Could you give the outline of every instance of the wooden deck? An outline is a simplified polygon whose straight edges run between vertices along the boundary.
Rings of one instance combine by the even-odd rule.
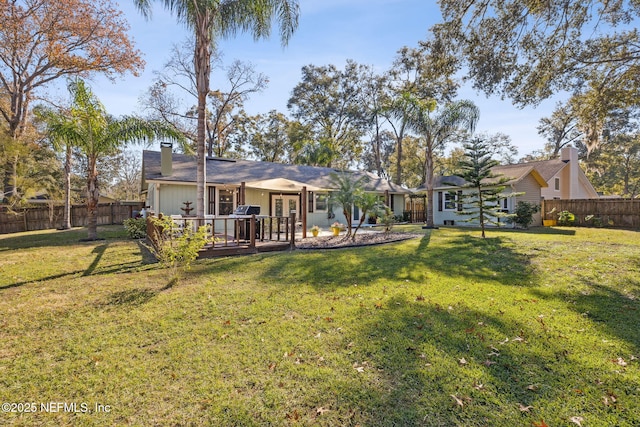
[[[253,254],[265,252],[284,251],[289,250],[291,246],[290,242],[280,241],[282,242],[270,241],[263,241],[265,242],[256,241],[253,248],[249,243],[243,244],[231,243],[225,246],[218,246],[213,247],[209,245],[202,249],[199,254],[199,258],[209,258],[242,255]]]

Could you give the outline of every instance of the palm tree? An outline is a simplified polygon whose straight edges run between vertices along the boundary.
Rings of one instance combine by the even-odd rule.
[[[72,96],[71,109],[55,114],[50,113],[45,116],[48,126],[48,131],[50,138],[58,143],[64,143],[68,147],[76,147],[86,156],[87,166],[87,202],[88,224],[88,240],[97,240],[97,209],[99,197],[98,174],[98,163],[100,159],[115,152],[129,142],[150,140],[154,138],[166,138],[180,142],[184,139],[183,135],[173,128],[161,122],[155,121],[147,121],[134,117],[124,117],[120,119],[116,119],[106,113],[104,107],[83,80],[78,79],[70,82],[68,88]]]
[[[297,26],[299,8],[297,0],[160,0],[170,12],[174,13],[178,21],[184,24],[194,32],[195,43],[194,54],[194,71],[197,93],[197,178],[196,215],[202,219],[205,213],[204,198],[205,189],[206,135],[205,123],[206,99],[210,91],[211,54],[217,37],[226,37],[235,35],[239,31],[250,31],[255,39],[269,37],[271,30],[271,22],[275,16],[280,24],[280,34],[283,45],[287,43]],[[150,15],[152,0],[134,0],[135,4],[146,17]]]
[[[423,142],[425,150],[425,162],[424,166],[425,184],[427,192],[427,204],[426,227],[433,227],[433,190],[434,168],[434,154],[436,150],[444,148],[461,130],[467,130],[473,132],[479,118],[479,110],[473,102],[466,100],[457,101],[446,105],[440,110],[436,112],[436,104],[431,100],[425,101],[412,98],[408,121],[409,127],[419,134]]]
[[[342,207],[346,222],[346,232],[345,239],[352,236],[353,210],[360,196],[364,191],[364,186],[368,180],[365,176],[355,179],[352,175],[347,172],[335,173],[330,173],[330,181],[334,189],[330,194],[330,202],[340,205]]]

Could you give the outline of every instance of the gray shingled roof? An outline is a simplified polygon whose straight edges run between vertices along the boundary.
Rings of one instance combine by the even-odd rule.
[[[339,171],[332,168],[253,161],[237,159],[208,158],[206,167],[207,177],[207,183],[237,185],[243,182],[249,182],[277,178],[283,178],[308,184],[316,187],[331,188],[330,173]],[[161,176],[161,152],[144,150],[143,155],[143,172],[145,181],[184,182],[196,182],[196,167],[195,156],[172,153],[172,174],[168,176]],[[402,187],[380,178],[371,173],[358,171],[349,171],[356,179],[362,176],[367,176],[370,182],[364,187],[370,191],[398,193],[409,193],[410,191]]]

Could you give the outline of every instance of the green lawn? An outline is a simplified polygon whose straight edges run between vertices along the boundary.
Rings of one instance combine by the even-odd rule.
[[[489,230],[486,241],[474,230],[446,228],[426,232],[417,226],[397,229],[425,233],[422,238],[387,245],[345,250],[299,251],[197,261],[177,286],[167,287],[169,274],[151,261],[143,246],[124,238],[119,226],[99,229],[106,241],[80,242],[85,230],[36,232],[0,237],[0,402],[16,403],[0,414],[0,425],[278,426],[283,425],[372,426],[640,426],[640,233],[631,231],[573,228],[538,229],[527,232]]]

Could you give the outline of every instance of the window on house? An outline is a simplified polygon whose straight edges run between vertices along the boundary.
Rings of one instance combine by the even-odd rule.
[[[315,210],[318,211],[322,212],[326,212],[328,208],[328,195],[326,194],[315,194]]]
[[[231,215],[234,210],[234,190],[219,190],[218,197],[218,215]]]
[[[215,187],[207,187],[208,191],[208,199],[207,197],[208,203],[207,214],[211,215],[215,215],[215,206],[216,202],[215,191]]]
[[[560,191],[560,180],[559,178],[555,178],[554,183],[555,192],[556,191]]]
[[[444,210],[451,210],[449,211],[457,210],[457,194],[454,192],[446,192],[443,194],[444,198]]]

